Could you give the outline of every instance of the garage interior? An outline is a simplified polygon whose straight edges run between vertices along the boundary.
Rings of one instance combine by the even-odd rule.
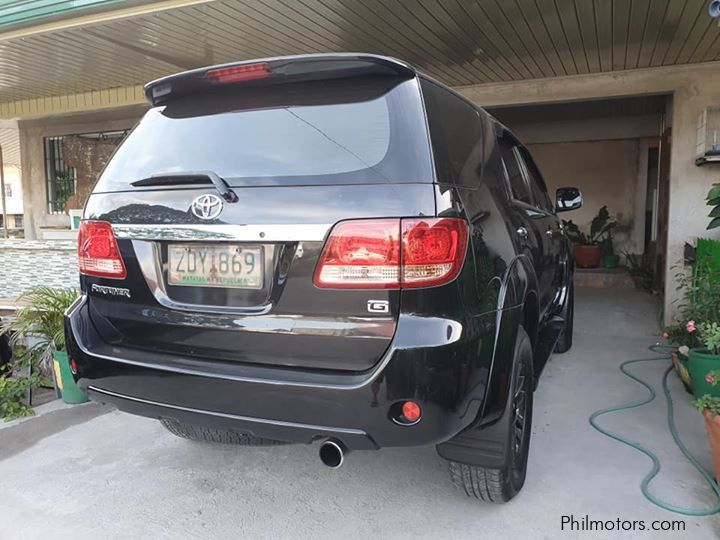
[[[633,283],[623,267],[631,264],[626,254],[632,254],[635,263],[643,263],[648,280],[647,286],[657,291],[662,289],[665,255],[663,247],[667,231],[667,219],[672,95],[652,95],[609,99],[494,108],[489,111],[514,131],[520,140],[528,147],[544,177],[549,191],[552,195],[558,187],[579,187],[584,197],[584,206],[578,210],[559,217],[574,221],[584,232],[589,231],[591,220],[604,205],[619,224],[614,231],[614,252],[620,256],[621,267],[616,269],[578,269],[578,285],[594,287],[632,287]]]

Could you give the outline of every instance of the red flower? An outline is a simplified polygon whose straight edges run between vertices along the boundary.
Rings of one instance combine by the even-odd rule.
[[[696,331],[696,327],[695,322],[694,320],[689,320],[686,325],[686,329],[688,333],[692,333]]]
[[[705,377],[705,380],[707,383],[712,385],[714,382],[714,378],[712,374],[708,373]]]

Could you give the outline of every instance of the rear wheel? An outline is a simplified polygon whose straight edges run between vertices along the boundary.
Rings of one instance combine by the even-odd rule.
[[[555,353],[566,353],[572,346],[573,338],[574,316],[574,286],[571,281],[568,292],[568,298],[565,306],[563,310],[563,316],[565,320],[565,325],[561,334],[556,344],[555,349]]]
[[[228,430],[211,428],[189,424],[172,419],[163,418],[159,421],[170,432],[179,437],[191,440],[246,446],[269,446],[287,444],[286,442],[269,439],[260,438],[250,434]]]
[[[533,391],[532,347],[528,335],[521,326],[518,332],[513,372],[512,397],[509,411],[511,415],[507,446],[508,458],[504,467],[497,469],[450,461],[450,472],[453,483],[469,496],[488,502],[501,503],[509,501],[521,490],[526,476],[532,418]]]

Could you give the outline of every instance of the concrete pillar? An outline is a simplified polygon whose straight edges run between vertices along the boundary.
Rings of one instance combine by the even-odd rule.
[[[683,258],[684,242],[692,242],[699,237],[720,239],[720,230],[707,231],[709,207],[705,203],[705,197],[712,184],[720,181],[720,164],[695,165],[696,149],[696,134],[698,118],[707,106],[720,106],[720,69],[708,72],[689,74],[683,84],[678,86],[674,92],[672,128],[671,165],[669,207],[667,277],[665,288],[665,304],[666,316],[677,312],[677,305],[681,297],[681,292],[677,291],[674,277],[680,269]]]

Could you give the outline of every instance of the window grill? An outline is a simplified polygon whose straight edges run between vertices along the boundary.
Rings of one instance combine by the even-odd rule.
[[[74,168],[67,166],[63,158],[63,137],[46,137],[44,141],[47,192],[48,212],[52,214],[64,213],[66,204],[69,198],[75,194],[75,189],[76,173]]]

